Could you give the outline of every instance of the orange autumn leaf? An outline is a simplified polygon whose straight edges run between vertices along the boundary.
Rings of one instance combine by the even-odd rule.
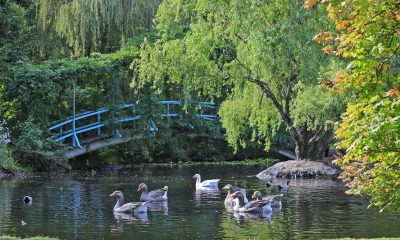
[[[333,53],[333,47],[331,46],[327,46],[323,48],[322,47],[322,51],[325,53],[329,54]]]
[[[400,96],[400,94],[397,89],[394,88],[390,90],[386,93],[386,97],[387,96],[397,95]]]
[[[336,29],[339,30],[344,30],[345,28],[345,24],[343,22],[339,22],[336,26]]]
[[[328,32],[324,31],[326,32],[321,32],[314,37],[314,41],[315,41],[320,44],[325,44],[332,41],[333,39],[333,34],[330,32]]]
[[[307,9],[311,8],[316,4],[316,0],[307,0],[303,5],[304,8]]]

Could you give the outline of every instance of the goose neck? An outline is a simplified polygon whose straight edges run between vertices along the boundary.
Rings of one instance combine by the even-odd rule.
[[[114,209],[115,210],[122,206],[124,203],[124,198],[122,197],[118,197],[117,199],[117,203],[115,204]]]
[[[201,182],[201,176],[198,176],[196,179],[196,183],[200,184]]]

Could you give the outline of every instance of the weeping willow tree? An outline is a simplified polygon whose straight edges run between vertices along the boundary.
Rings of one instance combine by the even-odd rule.
[[[301,6],[301,2],[288,0],[258,1],[164,0],[159,9],[155,20],[158,37],[156,42],[145,41],[142,45],[140,60],[136,60],[139,77],[132,81],[132,87],[139,89],[145,87],[149,84],[161,93],[172,86],[182,89],[182,100],[191,100],[192,96],[202,96],[224,100],[219,111],[223,127],[226,129],[228,142],[233,146],[245,145],[243,139],[252,131],[252,139],[264,144],[267,150],[270,146],[271,140],[281,128],[285,127],[296,146],[297,159],[312,160],[322,160],[329,144],[333,139],[333,123],[338,120],[345,104],[345,96],[330,97],[330,90],[319,87],[318,79],[329,79],[336,69],[337,61],[322,54],[319,48],[312,40],[314,33],[323,26],[329,27],[323,20],[321,12],[315,11],[306,12]]]
[[[122,44],[128,39],[136,35],[143,29],[151,28],[152,20],[156,12],[161,0],[53,0],[40,0],[38,4],[38,30],[42,55],[46,58],[50,56],[57,57],[69,56],[76,57],[90,54],[95,51],[102,52],[111,52],[119,49]]]

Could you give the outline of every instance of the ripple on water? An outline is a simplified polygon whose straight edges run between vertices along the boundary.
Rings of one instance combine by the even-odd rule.
[[[36,176],[25,179],[16,179],[0,183],[0,234],[24,236],[41,235],[58,237],[62,239],[99,239],[157,238],[184,239],[259,238],[296,239],[308,238],[367,237],[400,236],[400,219],[398,215],[386,213],[379,214],[376,209],[367,209],[368,203],[363,199],[343,194],[346,188],[341,182],[328,180],[291,180],[289,191],[284,193],[282,210],[265,216],[254,214],[237,214],[226,212],[223,201],[227,193],[216,191],[196,191],[194,182],[191,177],[199,171],[204,179],[221,178],[220,187],[228,183],[242,187],[247,189],[248,199],[253,191],[259,190],[266,194],[281,194],[277,187],[267,188],[266,183],[253,177],[260,169],[247,166],[226,166],[222,168],[210,166],[182,166],[178,168],[170,167],[142,167],[115,173],[97,173],[93,176],[87,174],[53,177]],[[166,209],[161,207],[144,215],[114,215],[112,209],[116,200],[107,196],[116,189],[123,191],[127,201],[138,201],[140,195],[135,191],[140,182],[146,182],[150,189],[160,188],[168,184],[169,189],[169,198]],[[28,194],[34,198],[33,205],[22,205],[22,197]],[[286,183],[285,179],[275,179],[275,183]],[[21,220],[26,221],[26,225],[22,226]]]

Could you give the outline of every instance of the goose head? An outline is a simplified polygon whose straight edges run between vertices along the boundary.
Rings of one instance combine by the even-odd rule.
[[[257,199],[258,200],[262,199],[262,193],[259,191],[255,191],[252,196],[252,199]]]
[[[196,180],[196,182],[201,182],[201,176],[199,174],[195,174],[192,178]]]
[[[165,186],[162,188],[164,191],[168,191],[168,186]]]
[[[191,178],[196,179],[200,178],[200,175],[198,174],[196,174]]]
[[[117,199],[117,201],[113,209],[115,211],[124,204],[124,197],[122,192],[118,190],[115,191],[108,196],[112,197],[116,197]]]
[[[143,191],[144,192],[148,192],[148,189],[146,184],[144,183],[140,183],[137,189],[137,192]]]
[[[122,201],[124,197],[122,192],[118,190],[115,191],[108,196],[112,197],[116,197],[118,199],[122,199]]]
[[[229,184],[225,185],[222,189],[222,190],[227,192],[231,192],[233,188],[231,184]]]

